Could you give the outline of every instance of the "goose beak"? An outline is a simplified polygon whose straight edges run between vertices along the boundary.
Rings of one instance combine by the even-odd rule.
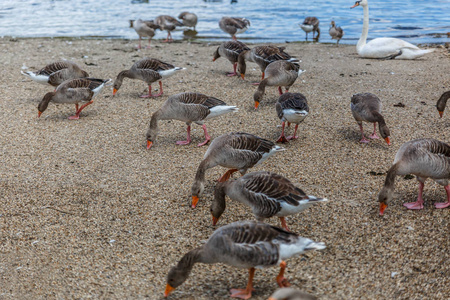
[[[241,73],[241,78],[244,80],[245,79],[245,75]]]
[[[269,297],[268,300],[278,300],[272,297]]]
[[[117,92],[118,90],[115,88],[113,88],[113,97]]]
[[[197,196],[192,196],[192,202],[191,206],[192,208],[196,208],[197,204],[199,200],[199,197]]]
[[[258,108],[260,102],[258,101],[253,102],[256,104],[254,104],[255,110]]]
[[[441,119],[443,115],[443,111],[438,111],[440,116]]]
[[[38,111],[38,117],[40,117],[42,113],[41,111]]]
[[[351,7],[349,8],[353,8],[358,6],[361,4],[359,2],[355,2],[355,4]]]
[[[212,222],[214,227],[217,223],[218,221],[218,218],[214,217],[213,215],[212,218]]]
[[[152,146],[153,142],[151,141],[147,141],[147,150],[149,150]]]
[[[213,63],[216,59],[217,58],[213,58],[212,62],[213,60]]]
[[[384,214],[385,209],[387,208],[387,203],[386,205],[383,201],[382,203],[381,201],[380,206],[379,212],[380,216]]]
[[[167,283],[166,288],[164,293],[164,297],[168,297],[168,295],[176,288],[174,288],[168,284]]]
[[[385,140],[389,146],[391,143],[390,142],[390,138],[388,137],[386,137]]]

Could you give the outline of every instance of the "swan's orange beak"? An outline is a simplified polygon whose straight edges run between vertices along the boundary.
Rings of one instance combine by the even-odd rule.
[[[118,90],[115,88],[113,88],[113,97],[117,92]]]
[[[383,202],[381,202],[380,205],[379,214],[382,215],[383,215],[386,208],[387,208],[387,204]]]
[[[260,102],[258,101],[253,102],[256,104],[254,104],[255,110],[258,108]]]
[[[354,2],[356,3],[351,7],[349,8],[353,8],[356,7],[360,5],[359,1],[356,1],[358,2]]]
[[[168,295],[176,288],[174,288],[168,284],[167,283],[166,288],[164,293],[164,297],[168,297]]]
[[[38,111],[38,117],[40,117],[42,113],[41,111]]]
[[[242,73],[240,74],[242,79],[244,80],[245,79],[245,75]]]
[[[391,143],[390,142],[390,138],[388,137],[386,137],[385,140],[389,146]]]
[[[153,142],[151,141],[147,141],[147,150],[149,150],[152,146]]]
[[[443,111],[438,111],[440,116],[441,119],[443,115]]]
[[[214,227],[217,223],[218,221],[218,218],[214,217],[213,215],[212,218],[212,222]]]
[[[192,208],[196,208],[197,204],[198,204],[199,198],[198,196],[192,196],[192,202],[191,206]]]

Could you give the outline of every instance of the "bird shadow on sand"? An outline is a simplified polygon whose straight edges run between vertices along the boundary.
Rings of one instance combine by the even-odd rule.
[[[347,141],[360,144],[362,145],[366,145],[372,148],[384,149],[388,146],[384,140],[382,138],[378,139],[368,139],[371,141],[368,143],[360,143],[361,137],[361,133],[353,128],[347,127],[348,128],[343,128],[337,129],[337,134]],[[365,133],[366,139],[370,133]]]

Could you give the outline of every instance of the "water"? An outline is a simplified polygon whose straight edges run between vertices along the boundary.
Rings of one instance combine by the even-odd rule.
[[[266,42],[305,41],[305,35],[298,25],[307,16],[316,16],[320,21],[321,35],[320,42],[332,42],[328,33],[329,23],[332,19],[345,30],[345,35],[341,43],[356,44],[362,31],[363,7],[350,8],[355,2],[351,0],[315,1],[276,0],[272,1],[256,0],[237,0],[236,4],[228,0],[205,1],[201,0],[83,0],[16,0],[12,1],[0,0],[0,36],[25,37],[100,37],[137,39],[134,29],[129,28],[129,19],[152,19],[158,15],[167,14],[177,17],[182,10],[196,13],[199,19],[196,38],[204,40],[222,40],[229,39],[229,35],[221,31],[218,26],[218,20],[223,16],[235,16],[248,18],[252,25],[246,33],[239,35],[239,39],[251,42]],[[447,34],[450,30],[450,0],[412,0],[394,1],[370,0],[370,21],[369,38],[382,37],[398,37],[413,43],[441,43],[450,42]],[[174,39],[182,39],[184,35],[182,30],[173,32]],[[166,32],[157,31],[155,38],[161,39],[166,37]]]

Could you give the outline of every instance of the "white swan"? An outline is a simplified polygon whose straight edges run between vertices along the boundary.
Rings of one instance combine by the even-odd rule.
[[[361,36],[356,46],[357,52],[361,57],[368,58],[408,59],[414,59],[434,51],[434,49],[427,50],[423,50],[412,44],[397,38],[377,38],[370,41],[366,44],[366,40],[368,35],[369,25],[369,9],[367,0],[356,1],[352,8],[362,5],[364,11],[363,28]]]

